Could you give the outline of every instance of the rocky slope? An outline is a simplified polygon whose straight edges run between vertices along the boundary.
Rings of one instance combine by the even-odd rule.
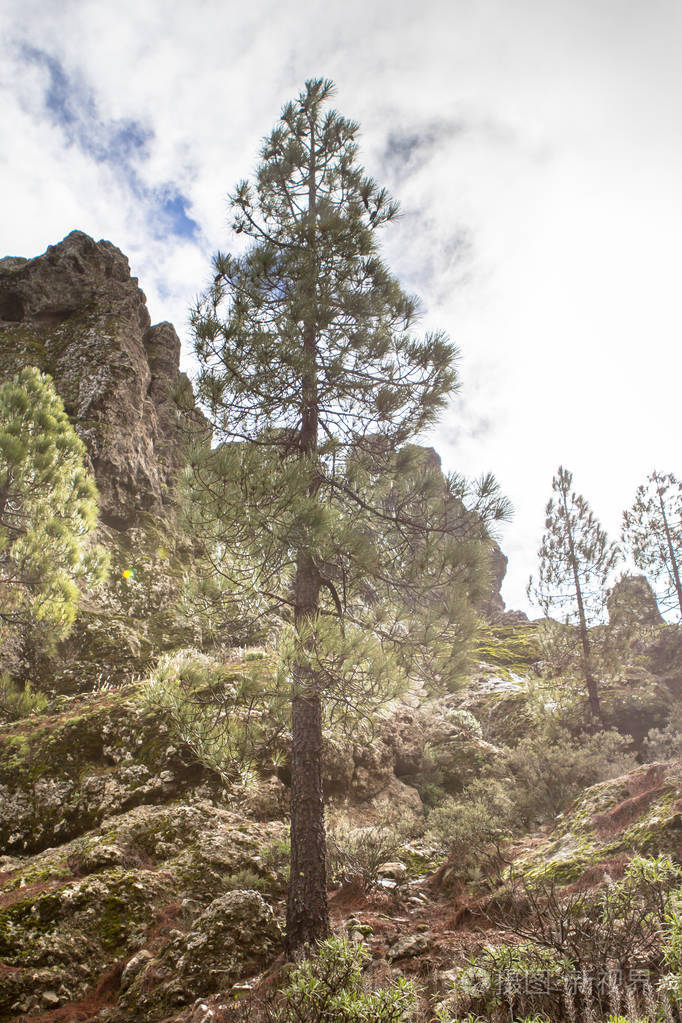
[[[104,693],[63,698],[58,713],[33,717],[5,727],[0,733],[0,845],[6,853],[0,861],[0,1021],[88,999],[105,983],[110,1020],[161,1020],[170,1010],[253,975],[279,955],[287,861],[286,788],[276,774],[258,773],[247,786],[231,786],[201,765],[148,698],[144,682]],[[424,813],[416,790],[397,777],[395,771],[418,771],[426,743],[415,714],[402,707],[370,743],[334,743],[328,763],[328,789],[334,818],[366,823],[393,805],[416,817]],[[233,674],[246,670],[245,663],[234,662]]]
[[[188,381],[179,371],[179,341],[170,324],[151,326],[142,293],[119,249],[76,232],[34,260],[0,259],[0,380],[28,363],[50,372],[89,454],[103,502],[100,537],[112,553],[113,577],[98,594],[86,594],[74,634],[51,659],[26,664],[27,677],[56,692],[48,711],[0,726],[0,1022],[98,1023],[224,1023],[239,996],[266,990],[280,970],[287,866],[287,753],[254,761],[240,777],[217,772],[149,684],[150,667],[162,651],[202,645],[202,635],[181,605],[181,583],[191,568],[191,547],[173,522],[173,484],[188,431],[197,422]],[[493,566],[494,583],[472,675],[461,692],[438,698],[416,689],[383,711],[367,730],[330,730],[326,738],[325,782],[332,851],[342,866],[350,848],[374,874],[371,892],[349,883],[331,893],[333,929],[368,945],[372,958],[368,976],[389,984],[399,976],[416,976],[435,998],[447,991],[457,970],[511,940],[504,916],[507,879],[480,870],[469,878],[424,831],[424,816],[437,801],[464,795],[460,810],[466,812],[469,786],[498,764],[504,797],[515,783],[501,757],[554,715],[570,737],[580,731],[581,694],[563,692],[544,671],[539,636],[523,615],[504,615],[499,590],[507,560],[497,551]],[[608,639],[625,659],[601,687],[607,725],[632,738],[626,753],[632,768],[588,787],[554,820],[528,820],[505,853],[522,879],[548,878],[564,891],[582,885],[598,890],[620,878],[635,855],[682,857],[682,778],[679,758],[636,766],[653,728],[674,748],[670,722],[682,696],[682,633],[661,623],[643,580],[629,580],[611,596]],[[265,652],[219,651],[222,685],[237,685],[248,671],[264,684],[273,675]],[[474,991],[466,1008],[488,1012]]]
[[[149,700],[144,682],[103,693],[64,698],[55,714],[36,716],[0,729],[0,832],[5,855],[0,858],[0,1020],[98,1020],[102,1023],[205,1019],[281,962],[287,860],[286,787],[286,769],[258,771],[246,785],[230,785],[199,762]],[[487,907],[490,896],[448,881],[448,869],[434,873],[427,847],[403,846],[373,895],[343,888],[332,895],[332,919],[336,931],[365,940],[373,956],[372,971],[383,977],[414,976],[447,988],[454,969],[509,937]],[[620,877],[634,854],[682,856],[682,760],[667,764],[650,764],[586,790],[553,827],[532,834],[515,848],[515,870],[529,878],[551,876],[560,886]],[[419,795],[434,750],[452,749],[450,785],[456,790],[495,748],[462,729],[449,701],[397,707],[387,715],[371,742],[335,741],[327,761],[329,826],[362,828],[385,819],[387,808],[417,822],[423,810]],[[488,705],[507,698],[501,679],[487,679]],[[233,662],[233,674],[246,670],[246,662]]]

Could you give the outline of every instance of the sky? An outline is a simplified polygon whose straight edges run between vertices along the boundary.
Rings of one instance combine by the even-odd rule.
[[[530,611],[524,589],[536,563],[552,475],[562,463],[614,540],[637,487],[653,469],[682,475],[678,403],[682,365],[682,2],[671,0],[342,0],[250,0],[173,0],[1,0],[0,10],[0,191],[0,255],[35,256],[76,228],[124,250],[148,300],[152,321],[171,320],[183,341],[183,366],[192,370],[187,308],[209,281],[211,254],[231,247],[226,195],[256,167],[260,142],[309,77],[327,77],[337,82],[336,109],[361,123],[361,158],[368,172],[401,203],[401,219],[384,230],[382,254],[407,291],[422,297],[424,329],[444,329],[461,350],[461,388],[430,438],[447,468],[474,477],[491,470],[516,510],[499,541],[510,562],[502,593],[508,607]]]

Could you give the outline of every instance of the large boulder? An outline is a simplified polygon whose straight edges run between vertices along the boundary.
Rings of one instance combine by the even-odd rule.
[[[177,931],[158,957],[146,957],[136,964],[135,975],[130,984],[123,982],[116,1019],[135,1021],[157,1019],[174,1007],[182,1006],[218,990],[224,991],[240,980],[258,972],[276,956],[282,945],[282,933],[271,909],[260,894],[252,890],[234,890],[214,900],[196,919],[187,932]]]

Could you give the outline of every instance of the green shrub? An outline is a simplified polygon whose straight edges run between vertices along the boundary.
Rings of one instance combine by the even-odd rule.
[[[512,875],[506,893],[499,895],[505,929],[521,942],[515,946],[485,947],[472,965],[487,977],[487,988],[469,1000],[467,1006],[490,1012],[502,1007],[504,1018],[513,1019],[515,1014],[541,1011],[549,1013],[554,1019],[577,1018],[587,1021],[621,1012],[623,1005],[629,1017],[664,1015],[661,998],[678,996],[675,978],[682,964],[682,935],[676,915],[682,871],[669,857],[634,857],[621,880],[608,882],[596,890],[564,891],[550,877],[530,882]],[[661,995],[657,998],[654,983],[662,981]],[[543,982],[534,986],[532,980],[536,974]],[[664,961],[671,972],[662,977]]]
[[[504,784],[493,778],[475,780],[460,797],[447,799],[430,813],[428,819],[427,839],[438,844],[446,850],[458,873],[464,876],[475,876],[482,868],[488,870],[504,861],[503,849],[511,833],[511,826],[514,816],[514,804]]]
[[[678,1011],[682,1011],[682,886],[675,893],[665,919],[664,939],[662,949],[664,962],[669,971],[662,979],[660,984],[661,992],[677,1005]]]
[[[678,704],[673,707],[668,721],[662,729],[652,729],[648,734],[643,746],[643,753],[645,761],[651,762],[656,761],[664,761],[682,756],[682,704]]]
[[[505,863],[505,849],[510,839],[523,833],[539,823],[551,822],[585,788],[607,778],[619,775],[635,766],[634,758],[628,751],[628,739],[613,730],[589,734],[572,735],[550,712],[537,711],[537,732],[522,739],[514,746],[495,747],[495,755],[487,758],[478,776],[458,794],[449,798],[437,783],[426,789],[426,804],[431,806],[427,821],[429,838],[447,852],[459,876],[472,878],[483,872],[489,873]]]
[[[183,650],[161,656],[145,688],[144,699],[147,705],[162,712],[176,739],[190,750],[198,762],[219,774],[229,782],[242,781],[247,782],[258,765],[271,767],[283,758],[286,740],[287,706],[286,696],[277,686],[277,682],[258,659],[242,670],[226,666],[197,651]]]
[[[413,984],[400,977],[390,989],[367,991],[363,982],[363,967],[370,958],[368,951],[361,945],[356,945],[338,937],[333,937],[321,942],[313,955],[295,966],[280,997],[282,1004],[267,1016],[274,1023],[381,1023],[414,1023],[417,1003],[417,993]]]
[[[634,758],[628,752],[628,740],[615,730],[573,736],[566,728],[554,726],[551,720],[540,733],[523,738],[513,749],[507,749],[500,761],[501,769],[513,779],[513,796],[518,823],[525,827],[553,820],[556,815],[564,810],[583,789],[605,779],[621,774],[635,766]]]
[[[44,713],[48,708],[49,700],[43,692],[34,692],[29,682],[24,686],[14,683],[7,674],[0,674],[0,723],[18,720],[34,714]]]
[[[461,791],[479,774],[486,768],[497,752],[496,747],[484,741],[481,724],[473,714],[465,710],[449,707],[444,710],[441,706],[438,713],[426,718],[424,730],[425,740],[422,763],[419,774],[419,792],[424,803],[432,806],[442,801],[446,795],[454,795]]]

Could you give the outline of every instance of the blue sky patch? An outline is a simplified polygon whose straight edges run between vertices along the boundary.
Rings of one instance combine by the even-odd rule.
[[[170,193],[162,200],[161,209],[163,216],[163,221],[170,226],[170,231],[164,231],[162,236],[171,233],[185,238],[196,239],[199,233],[199,225],[187,212],[189,204],[188,198],[175,191]]]
[[[154,138],[154,131],[140,120],[106,118],[101,114],[90,86],[81,76],[68,73],[58,59],[44,50],[31,46],[22,46],[21,51],[23,60],[45,69],[47,73],[43,102],[46,116],[61,129],[68,145],[76,146],[96,163],[109,165],[116,170],[118,178],[126,183],[134,201],[142,205],[157,238],[173,236],[192,239],[199,236],[199,226],[188,213],[190,202],[174,185],[167,183],[151,187],[142,181],[138,168],[148,157],[149,144]]]

